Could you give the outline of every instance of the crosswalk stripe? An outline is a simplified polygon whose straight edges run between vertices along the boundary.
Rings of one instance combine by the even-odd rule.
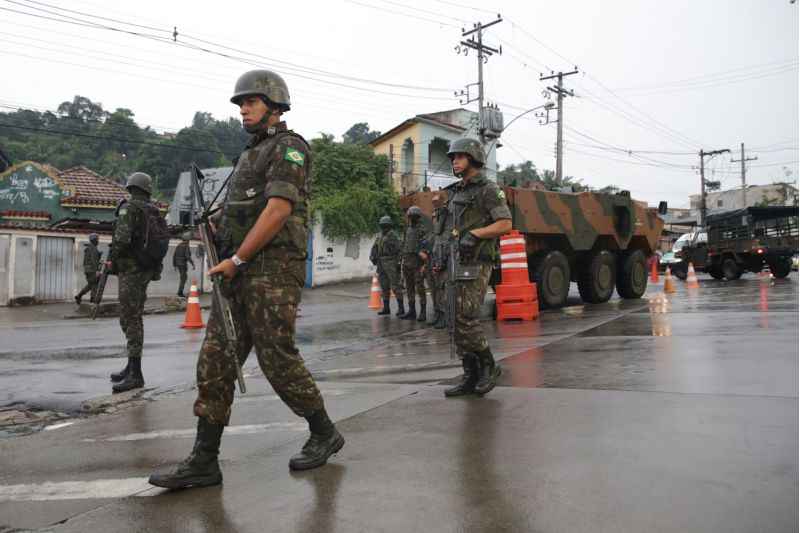
[[[125,478],[123,479],[105,479],[86,481],[47,482],[35,484],[25,484],[0,486],[0,502],[19,501],[39,501],[85,499],[118,498],[134,495],[152,488],[145,478]],[[159,493],[154,491],[150,491],[142,496],[151,496]]]
[[[196,434],[196,428],[189,429],[170,429],[141,433],[136,433],[106,437],[90,438],[82,439],[83,442],[119,442],[174,438],[193,438]],[[225,435],[241,435],[263,433],[272,430],[302,431],[307,429],[307,423],[303,422],[274,422],[276,423],[230,426],[226,427],[225,431]]]

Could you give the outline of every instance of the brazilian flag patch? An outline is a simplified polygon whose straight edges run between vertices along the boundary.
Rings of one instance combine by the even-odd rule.
[[[293,148],[289,147],[285,153],[284,159],[299,166],[304,166],[305,155]]]

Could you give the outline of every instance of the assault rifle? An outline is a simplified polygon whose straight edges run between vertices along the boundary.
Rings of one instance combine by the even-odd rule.
[[[457,294],[456,296],[456,273],[458,241],[457,238],[451,238],[448,243],[447,280],[446,290],[447,292],[447,314],[449,338],[450,359],[456,359],[455,331]]]
[[[216,274],[211,277],[213,292],[213,301],[223,325],[227,342],[225,351],[227,356],[231,359],[236,371],[237,382],[241,393],[247,393],[241,366],[238,359],[237,349],[238,334],[231,309],[230,302],[224,294],[221,287],[225,277],[221,274]],[[214,229],[209,219],[214,212],[211,208],[215,202],[212,201],[210,206],[206,207],[202,192],[202,181],[204,177],[197,165],[192,164],[191,169],[192,180],[194,181],[193,191],[197,204],[202,210],[202,214],[197,224],[205,252],[208,266],[212,269],[220,262],[214,238]],[[218,197],[222,189],[216,193]]]
[[[109,274],[109,260],[103,262],[101,271],[96,288],[92,293],[90,301],[91,301],[93,305],[90,316],[92,320],[95,320],[100,306]],[[109,248],[109,259],[110,257],[110,246]]]

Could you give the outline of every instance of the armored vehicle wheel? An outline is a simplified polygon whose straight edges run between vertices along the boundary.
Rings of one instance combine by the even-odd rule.
[[[709,275],[713,278],[717,280],[720,280],[724,278],[724,275],[719,265],[713,265],[709,267],[707,271]]]
[[[774,277],[779,278],[785,278],[790,274],[791,270],[791,260],[787,258],[780,258],[773,261],[770,261],[769,264],[770,269]]]
[[[579,269],[578,286],[581,297],[585,302],[592,303],[602,303],[608,301],[612,295],[615,287],[616,269],[615,258],[613,254],[606,250],[601,250],[592,254],[587,264],[585,264]]]
[[[671,273],[677,278],[683,281],[687,280],[688,272],[688,266],[684,261],[670,265]]]
[[[646,290],[648,277],[647,272],[645,254],[640,250],[636,250],[631,253],[625,254],[619,264],[617,271],[617,291],[620,297],[627,299],[640,299]]]
[[[569,263],[565,255],[558,251],[552,251],[535,260],[533,272],[533,280],[537,285],[540,305],[547,307],[559,307],[565,304],[569,290],[570,280],[570,272]]]
[[[721,267],[721,270],[724,277],[728,280],[736,280],[740,278],[742,274],[742,270],[733,258],[728,257],[723,260]]]

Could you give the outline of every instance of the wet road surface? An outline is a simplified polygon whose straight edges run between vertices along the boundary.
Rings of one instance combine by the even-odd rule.
[[[348,336],[361,335],[351,348],[340,340],[315,353],[326,403],[348,442],[327,467],[301,474],[290,474],[286,463],[306,437],[303,426],[256,375],[250,378],[251,393],[238,398],[222,448],[223,487],[169,493],[145,485],[146,476],[155,468],[180,460],[189,450],[193,438],[192,392],[176,393],[114,415],[93,418],[26,437],[0,440],[0,525],[72,531],[552,531],[557,532],[694,531],[798,531],[798,287],[796,274],[769,286],[752,275],[728,284],[701,278],[701,289],[660,297],[652,286],[649,300],[572,307],[546,312],[534,323],[485,323],[496,355],[503,358],[501,385],[485,398],[443,399],[444,385],[459,372],[454,368],[402,369],[405,361],[447,362],[447,334],[420,330],[395,320],[368,319],[342,328]],[[378,365],[397,367],[386,373],[339,372]],[[393,334],[391,342],[383,338],[384,326]]]

